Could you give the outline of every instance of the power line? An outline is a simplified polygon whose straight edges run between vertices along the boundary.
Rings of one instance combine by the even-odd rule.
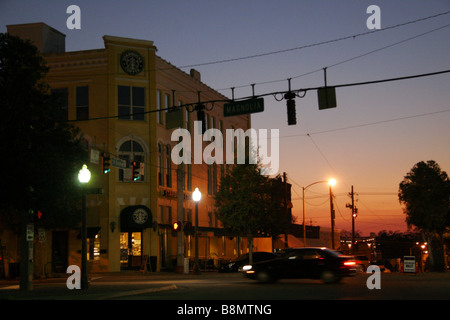
[[[450,26],[450,24],[446,24],[446,25],[433,29],[397,42],[370,51],[335,63],[328,66],[326,68],[330,68],[358,59],[377,52],[390,48],[408,41],[413,40],[439,30],[446,28]],[[323,68],[314,70],[295,76],[289,78],[291,79],[297,79],[309,75],[322,71],[323,71]],[[286,81],[286,79],[279,79],[277,80],[270,80],[262,82],[254,83],[251,85],[261,85],[282,82]],[[232,88],[242,88],[252,86],[249,84],[238,86]],[[219,91],[229,90],[229,88],[217,89]]]
[[[338,131],[351,129],[380,124],[397,121],[416,118],[426,116],[439,114],[443,113],[450,112],[450,108],[445,110],[438,111],[434,112],[431,112],[415,115],[395,118],[368,123],[363,124],[344,127],[326,130],[314,132],[303,134],[292,135],[280,136],[280,138],[286,138],[303,136],[307,136],[320,134],[333,132]]]
[[[155,112],[160,112],[177,108],[187,108],[192,107],[196,105],[201,104],[224,102],[232,102],[232,100],[211,100],[209,101],[202,101],[161,109],[150,110],[142,112],[125,114],[95,118],[91,118],[83,120],[67,120],[67,122],[76,122],[111,119],[128,116],[147,114]],[[450,69],[436,72],[401,77],[370,81],[354,83],[343,84],[331,86],[330,87],[338,88],[356,86],[373,84],[404,80],[417,78],[438,75],[450,72]],[[287,93],[289,91],[279,91],[275,92],[260,94],[258,95],[235,99],[236,101],[249,99],[257,97],[274,96]],[[313,87],[311,88],[306,88],[302,89],[292,90],[295,94],[300,92],[306,94],[307,91],[317,90],[323,87]],[[192,108],[191,112],[195,110]],[[391,119],[386,121],[392,121]]]
[[[277,54],[300,50],[332,43],[355,38],[371,34],[377,33],[415,23],[424,21],[430,19],[449,14],[450,11],[445,12],[430,16],[399,24],[387,27],[382,29],[378,29],[374,31],[369,31],[357,34],[342,37],[334,39],[328,40],[306,45],[263,53],[257,54],[234,58],[213,61],[194,64],[185,65],[178,68],[189,68],[216,64],[232,62],[262,57]]]

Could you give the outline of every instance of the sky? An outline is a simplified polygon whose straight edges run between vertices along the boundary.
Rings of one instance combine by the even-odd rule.
[[[66,51],[72,51],[104,48],[102,36],[109,35],[154,41],[159,56],[188,72],[192,65],[201,73],[203,82],[230,98],[233,86],[236,98],[252,96],[252,83],[256,95],[287,90],[290,77],[292,90],[315,88],[325,85],[323,68],[327,68],[327,82],[328,86],[401,77],[450,70],[450,13],[412,23],[406,23],[450,11],[450,0],[339,0],[244,0],[234,1],[188,0],[140,1],[136,0],[44,1],[2,0],[0,4],[0,32],[6,32],[6,25],[37,22],[43,22],[66,34]],[[302,223],[302,187],[334,177],[338,181],[334,188],[337,229],[351,231],[351,211],[345,205],[351,201],[348,195],[353,185],[358,213],[355,229],[364,236],[384,230],[406,232],[405,215],[398,200],[398,184],[417,162],[435,160],[444,171],[450,172],[450,73],[400,81],[336,88],[337,108],[319,111],[316,90],[307,91],[305,97],[296,99],[297,126],[287,126],[286,100],[278,101],[271,95],[264,97],[265,111],[252,115],[252,127],[256,129],[280,129],[280,175],[285,171],[292,186],[293,213],[298,223]],[[318,183],[306,189],[306,224],[330,228],[329,188],[325,183]],[[70,15],[65,10],[73,4],[81,8],[81,29],[68,30],[66,22]],[[380,29],[369,29],[366,22],[375,17],[366,11],[371,4],[379,7]]]

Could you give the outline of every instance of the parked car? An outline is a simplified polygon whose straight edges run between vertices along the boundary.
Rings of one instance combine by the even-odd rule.
[[[233,260],[220,266],[218,271],[221,272],[236,272],[240,271],[239,269],[243,267],[245,265],[249,264],[249,257],[248,253],[244,254]],[[253,252],[253,262],[258,262],[273,259],[278,257],[278,255],[268,252]]]
[[[333,250],[326,248],[294,248],[284,250],[284,253],[278,258],[267,261],[259,262],[244,266],[243,271],[246,277],[263,282],[275,281],[279,279],[299,278],[320,279],[326,283],[337,282],[346,276],[350,276],[356,274],[356,260],[351,256],[347,256]]]

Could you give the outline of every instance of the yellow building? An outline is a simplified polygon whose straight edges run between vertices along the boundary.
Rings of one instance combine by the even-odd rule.
[[[172,223],[176,221],[194,223],[195,206],[190,196],[197,186],[203,195],[199,205],[199,256],[202,261],[213,261],[217,265],[221,259],[229,259],[247,251],[246,240],[226,233],[216,217],[213,197],[221,175],[228,169],[226,164],[191,164],[175,165],[171,158],[171,149],[179,143],[171,139],[172,130],[181,127],[193,132],[197,113],[192,106],[183,107],[200,101],[223,101],[207,105],[205,112],[206,128],[216,128],[225,133],[226,128],[251,128],[250,115],[223,117],[223,103],[227,98],[200,81],[200,73],[193,69],[187,74],[156,55],[157,49],[152,41],[104,36],[104,48],[84,51],[65,52],[65,35],[43,23],[8,26],[8,32],[33,41],[43,54],[50,69],[46,79],[52,89],[65,97],[61,116],[81,129],[91,156],[88,166],[92,173],[90,187],[103,188],[103,194],[87,195],[88,265],[90,272],[115,271],[140,267],[147,257],[152,271],[176,268],[178,252],[178,266],[183,257],[194,260],[194,237],[192,232],[173,231]],[[45,241],[35,245],[36,265],[46,266],[51,262],[53,272],[64,272],[68,265],[81,263],[79,229],[69,230],[47,230]],[[271,251],[271,239],[255,241],[255,251]],[[106,174],[102,172],[102,155],[111,158],[111,171]],[[203,141],[202,150],[209,143]],[[47,267],[41,267],[48,274]],[[134,170],[138,179],[134,180]]]

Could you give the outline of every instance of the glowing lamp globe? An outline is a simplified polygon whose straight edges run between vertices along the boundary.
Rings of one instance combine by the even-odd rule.
[[[88,168],[87,169],[87,165],[84,164],[81,170],[79,171],[78,178],[81,184],[82,183],[88,183],[90,181],[91,175],[91,174]]]
[[[198,188],[195,188],[195,190],[192,195],[192,199],[196,202],[199,202],[201,199],[201,193]]]

